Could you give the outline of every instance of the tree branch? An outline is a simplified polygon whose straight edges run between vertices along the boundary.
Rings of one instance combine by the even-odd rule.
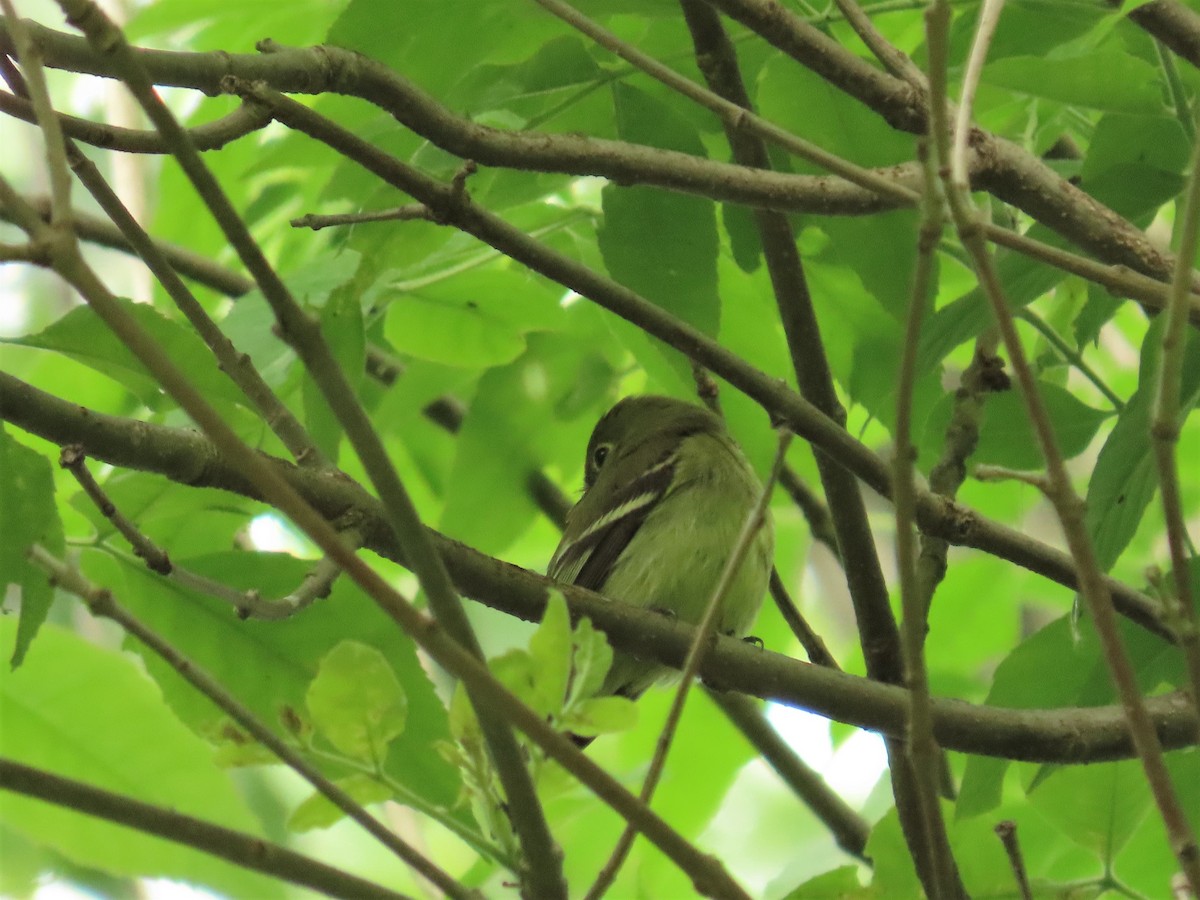
[[[447,151],[482,164],[527,170],[603,176],[622,184],[647,184],[763,208],[834,215],[869,214],[898,205],[839,177],[790,175],[756,170],[642,146],[575,135],[517,133],[488,128],[459,117],[387,67],[336,47],[282,49],[268,42],[262,45],[267,54],[194,53],[133,49],[156,84],[190,88],[216,95],[227,74],[289,93],[331,92],[357,96],[395,115],[398,121]],[[1106,279],[1105,267],[1077,257],[1077,274],[1096,280],[1123,296],[1145,299],[1128,291],[1128,284],[1164,307],[1173,258],[1152,246],[1142,232],[1074,186],[1016,145],[976,130],[972,143],[978,185],[1047,224],[1108,264],[1126,266],[1152,278],[1157,287],[1118,272]],[[855,56],[800,19],[763,0],[711,0],[779,47],[797,46],[815,55],[836,86],[861,85],[854,93],[892,125],[917,134],[925,131],[922,93]],[[103,77],[116,77],[112,65],[92,52],[83,39],[29,21],[28,28],[50,66]],[[988,237],[1044,259],[1071,255],[991,225]],[[916,198],[919,173],[915,164],[876,171]],[[8,22],[0,21],[0,51],[12,48]],[[805,38],[789,37],[798,27]]]
[[[348,896],[386,900],[413,900],[408,897],[302,855],[259,837],[232,830],[158,806],[104,790],[7,759],[0,758],[0,788],[130,827],[154,836],[192,847],[237,865],[333,896]]]
[[[808,767],[795,751],[772,727],[756,704],[746,696],[708,688],[707,695],[737,727],[760,755],[832,833],[839,847],[861,860],[866,861],[865,848],[870,832],[869,824],[814,771]]]
[[[244,474],[205,437],[195,432],[104,415],[42,392],[0,372],[0,418],[53,442],[82,444],[88,455],[119,467],[153,472],[194,487],[213,487],[263,501],[262,485]],[[650,611],[641,610],[490,558],[437,533],[430,533],[463,595],[529,621],[540,621],[548,587],[563,591],[575,616],[589,616],[617,649],[678,668],[689,647],[693,629]],[[1130,757],[1132,744],[1119,707],[1030,711],[982,707],[954,700],[933,699],[934,735],[944,748],[1028,761],[1090,762]],[[737,691],[799,707],[873,731],[903,736],[907,703],[904,689],[811,665],[728,638],[719,638],[702,667],[701,676]],[[378,501],[346,477],[299,467],[260,453],[271,469],[326,518],[335,519],[353,508],[361,514],[366,548],[403,565],[403,555],[383,519]],[[1165,748],[1194,745],[1200,722],[1185,697],[1172,695],[1148,701]]]
[[[1200,69],[1200,14],[1174,0],[1153,0],[1131,10],[1128,15],[1129,19],[1151,34],[1177,54]],[[1122,0],[1108,0],[1109,5],[1120,7]]]
[[[1050,169],[1044,162],[1015,144],[979,129],[973,129],[969,140],[974,153],[971,187],[986,190],[1025,212],[1104,261],[1127,266],[1163,282],[1169,282],[1175,259],[1152,244],[1142,231]],[[916,134],[927,133],[926,99],[922,90],[872,66],[787,9],[770,0],[708,0],[839,89],[861,101],[897,129]],[[1200,282],[1200,275],[1193,275],[1193,291]]]
[[[86,144],[117,152],[136,154],[163,154],[170,151],[157,131],[133,129],[97,122],[59,113],[58,117],[65,135]],[[247,105],[241,105],[232,112],[213,121],[187,129],[199,150],[215,150],[264,127],[270,121],[261,112]],[[37,120],[31,103],[23,98],[0,91],[0,112],[24,121],[33,123]]]

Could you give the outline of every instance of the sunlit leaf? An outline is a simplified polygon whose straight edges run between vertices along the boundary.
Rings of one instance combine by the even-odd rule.
[[[390,742],[404,731],[408,713],[408,700],[395,674],[381,653],[373,647],[356,641],[343,640],[321,659],[317,674],[308,688],[306,698],[308,710],[318,731],[336,747],[348,756],[373,763],[381,761]]]
[[[19,670],[0,665],[0,751],[8,759],[254,834],[260,829],[226,774],[213,763],[211,749],[178,721],[165,705],[153,683],[126,657],[94,646],[61,628],[47,625]],[[236,895],[282,896],[275,883],[195,850],[31,798],[5,793],[0,804],[0,823],[42,846],[50,847],[74,863],[122,876],[149,875],[187,880]],[[16,639],[17,625],[11,618],[1,617],[0,641],[7,652]]]
[[[0,541],[0,590],[10,584],[16,586],[21,596],[21,613],[9,663],[15,668],[20,665],[34,638],[48,614],[53,593],[50,575],[31,561],[26,554],[35,543],[55,558],[61,558],[64,547],[63,529],[53,502],[53,482],[49,463],[39,454],[16,442],[0,422],[0,532],[4,537]]]

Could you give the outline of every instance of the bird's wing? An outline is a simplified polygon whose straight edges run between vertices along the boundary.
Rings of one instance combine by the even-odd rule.
[[[601,590],[620,556],[650,513],[665,495],[673,479],[677,455],[672,452],[617,493],[609,510],[589,526],[578,538],[564,540],[548,567],[548,574],[555,579],[593,590]]]

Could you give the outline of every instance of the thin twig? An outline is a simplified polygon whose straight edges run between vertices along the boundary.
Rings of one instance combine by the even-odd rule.
[[[803,514],[813,537],[825,546],[839,563],[842,564],[842,557],[828,507],[820,496],[803,481],[791,466],[785,465],[780,476],[780,485],[788,494]]]
[[[161,154],[167,152],[166,146],[157,131],[126,128],[58,113],[63,132],[67,136],[86,144],[117,152],[135,154]],[[213,121],[189,128],[189,132],[199,149],[208,151],[222,148],[233,141],[263,128],[270,120],[259,110],[243,103],[230,113]],[[36,116],[32,104],[21,96],[0,92],[0,113],[29,122],[36,122]]]
[[[43,249],[30,242],[19,244],[10,244],[5,242],[0,244],[0,261],[7,262],[27,262],[40,264],[44,261],[45,253]]]
[[[1181,491],[1177,450],[1184,411],[1181,406],[1183,371],[1188,342],[1186,314],[1188,284],[1200,237],[1200,151],[1200,146],[1193,151],[1192,168],[1182,213],[1176,273],[1172,283],[1171,301],[1162,334],[1162,347],[1151,433],[1159,479],[1174,585],[1173,599],[1169,600],[1186,666],[1193,700],[1200,711],[1200,625],[1197,620],[1190,575],[1187,524]],[[1200,880],[1192,875],[1193,886],[1200,893]]]
[[[1085,279],[1102,287],[1115,297],[1125,297],[1135,300],[1148,309],[1157,310],[1165,309],[1168,302],[1169,287],[1160,280],[1123,265],[1103,263],[1031,238],[1004,226],[989,222],[981,222],[980,227],[985,236],[993,242]],[[1197,294],[1197,288],[1193,284],[1189,298],[1189,322],[1200,327],[1200,298]]]
[[[799,611],[782,582],[777,569],[773,566],[770,577],[769,591],[782,616],[805,651],[811,663],[838,670],[840,667],[820,637],[810,626]]]
[[[928,86],[925,75],[908,56],[885,39],[874,26],[869,17],[855,0],[835,0],[845,19],[864,43],[891,74],[908,82],[923,92]]]
[[[972,474],[975,479],[984,482],[992,482],[1015,481],[1034,488],[1045,494],[1050,494],[1053,488],[1053,482],[1044,472],[1035,470],[1019,470],[997,465],[981,464],[974,467]]]
[[[757,703],[742,695],[706,687],[706,693],[751,743],[759,754],[832,833],[838,845],[847,853],[866,862],[865,847],[870,831],[870,825],[834,791],[819,774],[806,765],[793,749],[770,724]]]
[[[697,396],[706,407],[716,415],[723,418],[724,414],[721,407],[719,391],[719,386],[708,370],[693,360],[691,368]]]
[[[263,724],[257,717],[214,679],[118,603],[110,591],[93,584],[76,568],[65,563],[35,544],[28,551],[29,559],[49,573],[53,583],[78,597],[93,615],[114,621],[161,658],[196,689],[211,700],[251,735],[306,780],[316,790],[361,826],[399,858],[449,896],[469,900],[483,895],[466,888],[375,819],[348,794],[327,778]]]
[[[239,866],[334,897],[377,898],[381,900],[414,900],[412,898],[312,859],[259,836],[229,829],[168,809],[0,757],[0,788],[120,824],[156,837],[200,850]]]
[[[1003,9],[1004,0],[984,0],[981,7],[961,87],[960,101],[956,113],[950,156],[941,159],[941,165],[948,166],[954,182],[961,185],[969,184],[967,150],[975,92],[981,79],[983,67]],[[948,102],[948,97],[943,97],[943,102]]]
[[[923,595],[917,574],[917,543],[915,531],[915,448],[912,443],[912,405],[915,388],[922,321],[936,294],[933,272],[936,250],[944,224],[944,201],[938,186],[936,149],[926,140],[917,147],[925,177],[914,272],[897,384],[893,493],[896,528],[896,554],[903,614],[901,634],[903,643],[906,685],[911,692],[906,753],[913,774],[912,787],[927,860],[917,866],[927,893],[937,898],[964,896],[941,810],[938,789],[940,751],[933,738],[928,678],[924,650],[930,597]],[[930,103],[945,103],[944,82],[941,73],[931,73]]]
[[[60,453],[59,464],[73,476],[89,499],[130,545],[137,557],[143,560],[150,570],[162,575],[169,575],[173,568],[169,555],[146,536],[114,504],[86,466],[86,455],[82,445],[74,444],[63,447]]]
[[[1081,352],[1072,347],[1056,330],[1028,307],[1013,311],[1016,317],[1028,323],[1052,345],[1061,357],[1077,369],[1109,402],[1118,413],[1124,409],[1125,401],[1112,390],[1086,361]]]
[[[930,471],[929,486],[933,493],[953,501],[966,477],[968,460],[976,450],[985,399],[990,392],[1009,389],[1007,375],[1003,372],[1002,361],[994,354],[999,338],[994,329],[990,329],[977,340],[972,360],[962,375],[960,384],[955,393],[951,416],[946,428],[941,455]],[[921,532],[920,537],[921,550],[917,565],[917,575],[922,596],[931,599],[947,571],[949,542],[943,537]]]
[[[17,59],[24,69],[24,76],[35,118],[44,135],[43,149],[45,154],[50,191],[51,204],[50,227],[55,230],[70,230],[71,179],[64,153],[64,140],[61,121],[54,110],[42,64],[40,47],[31,38],[25,21],[20,19],[11,0],[0,0],[0,8],[8,20],[16,50]]]
[[[394,208],[376,211],[341,214],[308,214],[293,219],[289,222],[293,227],[310,229],[317,231],[327,227],[341,226],[376,222],[395,221],[432,220],[431,210],[422,204],[409,204]]]
[[[661,730],[638,798],[648,806],[661,777],[669,750],[681,718],[688,695],[706,654],[726,597],[766,519],[771,494],[793,434],[781,428],[774,462],[757,501],[744,522],[695,632],[684,663],[680,682]],[[613,883],[637,836],[637,830],[628,825],[621,834],[613,851],[585,896],[585,900],[599,900]]]
[[[1033,894],[1025,866],[1016,832],[1016,823],[1010,820],[1006,820],[997,824],[994,830],[1001,841],[1009,860],[1022,900],[1033,900]]]

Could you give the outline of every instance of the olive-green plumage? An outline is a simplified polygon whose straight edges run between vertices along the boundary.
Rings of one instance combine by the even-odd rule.
[[[763,488],[719,417],[702,408],[670,398],[647,395],[623,399],[600,419],[588,444],[585,474],[585,494],[569,513],[563,538],[548,567],[550,577],[592,589],[633,605],[664,610],[693,625],[701,619],[742,528]],[[769,519],[757,534],[723,602],[717,628],[722,633],[742,636],[753,623],[766,589],[773,556],[773,532]],[[663,666],[617,653],[602,692],[635,697],[668,671]]]

